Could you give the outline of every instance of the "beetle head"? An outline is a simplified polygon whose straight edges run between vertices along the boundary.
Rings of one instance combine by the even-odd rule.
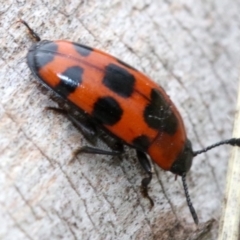
[[[184,172],[185,173],[188,172],[191,167],[192,163],[192,160],[194,156],[194,153],[192,149],[192,145],[190,141],[187,139],[182,152],[179,155],[175,161],[172,165],[171,169],[169,170],[175,174],[182,176]]]

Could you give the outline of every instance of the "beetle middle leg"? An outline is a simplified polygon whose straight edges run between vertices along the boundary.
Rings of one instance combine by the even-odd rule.
[[[145,197],[149,199],[151,205],[151,209],[154,205],[154,203],[151,197],[149,196],[148,191],[148,186],[150,183],[152,179],[152,168],[151,163],[146,154],[143,152],[137,150],[137,157],[141,165],[145,171],[148,175],[148,177],[144,178],[142,181],[142,192],[144,196]]]

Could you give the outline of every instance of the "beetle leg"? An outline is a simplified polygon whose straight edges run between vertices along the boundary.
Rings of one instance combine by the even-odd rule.
[[[79,119],[73,114],[70,112],[64,109],[52,107],[47,107],[46,109],[55,111],[55,112],[66,115],[68,118],[78,130],[82,131],[81,132],[88,141],[93,144],[95,143],[98,136],[98,132],[97,129],[92,121],[90,121],[87,117],[83,117]]]
[[[77,155],[82,153],[93,154],[109,155],[113,156],[117,156],[121,155],[124,151],[123,145],[122,144],[118,144],[120,145],[114,150],[110,151],[101,149],[88,146],[84,146],[78,149],[74,152],[72,160],[69,162],[71,163],[75,160]]]
[[[145,197],[149,199],[151,205],[151,209],[154,205],[154,203],[151,197],[149,196],[148,191],[148,186],[150,183],[152,179],[152,168],[151,163],[146,154],[143,152],[137,150],[137,157],[141,165],[148,175],[148,177],[144,178],[142,181],[142,192],[144,196]]]
[[[60,107],[62,107],[66,104],[66,100],[65,100],[61,97],[53,93],[51,93],[50,97],[49,97],[52,101],[57,103]]]
[[[96,141],[96,139],[98,136],[98,132],[96,127],[93,122],[86,117],[83,119],[77,119],[77,117],[70,112],[64,109],[53,107],[48,107],[45,109],[50,110],[52,110],[58,113],[66,115],[76,128],[80,130],[86,139],[92,143]],[[111,137],[109,140],[105,135],[104,139],[110,146],[113,150],[111,151],[103,150],[101,149],[88,146],[84,146],[80,148],[75,151],[74,156],[75,156],[81,153],[88,153],[95,154],[110,155],[114,156],[122,154],[124,150],[123,148],[123,144],[119,141],[112,141],[110,145],[110,143]]]
[[[123,147],[123,143],[118,139],[117,139],[106,133],[102,131],[101,131],[99,136],[104,143],[107,144],[107,145],[110,149],[123,152],[124,151]]]
[[[88,146],[84,146],[80,148],[76,151],[75,150],[75,155],[77,155],[81,153],[98,154],[104,155],[108,155],[117,156],[122,154],[124,152],[122,151],[114,150],[110,151],[101,149]]]

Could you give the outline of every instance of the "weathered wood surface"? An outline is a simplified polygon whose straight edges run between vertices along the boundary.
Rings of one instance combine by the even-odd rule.
[[[199,228],[194,225],[185,201],[180,178],[176,181],[171,173],[164,172],[155,166],[155,172],[149,193],[155,201],[155,206],[150,212],[148,199],[142,198],[139,187],[144,174],[137,161],[133,150],[128,149],[121,159],[103,156],[83,155],[72,165],[68,164],[74,150],[87,143],[66,118],[44,110],[46,106],[55,105],[49,98],[48,92],[32,76],[25,62],[25,56],[32,42],[25,28],[15,21],[21,17],[34,27],[43,39],[66,39],[96,47],[112,54],[141,70],[164,87],[178,107],[184,118],[189,137],[193,141],[194,150],[225,138],[231,137],[236,97],[238,71],[240,56],[240,33],[239,29],[240,17],[240,4],[238,0],[204,1],[138,1],[45,1],[21,1],[5,0],[0,7],[0,185],[1,189],[0,200],[0,239],[8,240],[37,239],[187,239],[216,239],[223,198],[226,171],[230,148],[223,147],[196,158],[188,178],[189,191],[200,220]]]

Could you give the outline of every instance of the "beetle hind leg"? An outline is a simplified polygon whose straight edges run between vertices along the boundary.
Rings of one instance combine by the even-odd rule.
[[[81,119],[76,116],[71,112],[62,108],[50,107],[48,107],[45,109],[54,111],[57,113],[62,114],[67,116],[68,118],[73,124],[84,136],[91,144],[95,144],[96,142],[97,137],[100,135],[107,144],[112,150],[105,150],[93,147],[87,146],[80,147],[80,148],[76,150],[73,154],[73,156],[69,163],[72,163],[76,158],[76,156],[82,153],[91,154],[97,154],[106,155],[117,156],[121,155],[124,151],[124,149],[123,144],[119,141],[107,136],[102,133],[100,133],[94,123],[86,116],[81,116]]]
[[[148,177],[144,178],[142,181],[142,186],[141,184],[142,189],[142,193],[144,197],[148,198],[150,202],[151,208],[154,206],[154,203],[151,197],[149,196],[148,191],[148,186],[150,183],[152,179],[152,168],[151,163],[146,154],[143,152],[137,150],[137,157],[141,165],[145,171],[148,175]]]
[[[78,149],[74,152],[72,160],[69,162],[71,163],[76,159],[77,155],[82,154],[80,153],[93,154],[108,155],[113,156],[117,156],[121,155],[124,151],[123,145],[121,144],[119,144],[118,146],[118,150],[116,147],[114,150],[105,150],[98,148],[88,146],[84,146]]]
[[[68,118],[73,124],[84,136],[91,144],[95,144],[98,136],[98,132],[96,127],[94,123],[88,118],[84,116],[81,116],[78,120],[78,117],[76,116],[71,112],[65,109],[62,108],[50,107],[45,108],[48,110],[51,110],[57,113],[62,114],[67,116]]]

